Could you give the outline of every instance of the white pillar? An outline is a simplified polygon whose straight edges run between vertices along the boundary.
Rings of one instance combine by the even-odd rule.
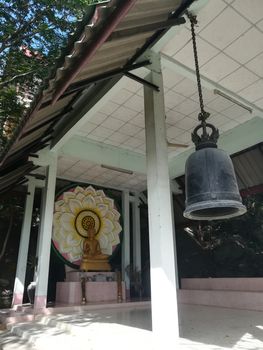
[[[123,232],[122,253],[122,278],[125,282],[126,289],[129,294],[130,286],[130,281],[128,276],[125,270],[128,265],[130,265],[130,206],[129,195],[129,191],[123,191],[122,196],[122,204],[123,226]]]
[[[52,231],[53,215],[55,195],[56,180],[57,164],[57,158],[55,154],[53,157],[49,159],[49,163],[46,170],[46,184],[44,192],[43,204],[42,206],[43,214],[41,214],[41,219],[42,219],[40,232],[39,243],[39,252],[37,272],[36,285],[34,308],[37,309],[46,307],[49,269],[51,242]]]
[[[163,344],[173,344],[179,336],[178,312],[177,307],[176,272],[176,255],[172,208],[172,204],[168,165],[168,157],[166,133],[163,84],[160,61],[160,57],[157,54],[150,58],[152,61],[151,72],[148,78],[153,83],[159,86],[161,92],[157,92],[146,86],[144,87],[145,103],[146,137],[147,177],[148,199],[149,221],[150,259],[151,287],[152,309],[152,329],[158,340]]]
[[[16,274],[14,286],[12,305],[13,307],[17,305],[22,304],[25,285],[25,278],[27,266],[28,249],[29,245],[30,236],[32,219],[33,206],[34,202],[35,186],[35,179],[30,177],[28,184],[28,194],[26,200],[24,216],[21,234],[19,249],[18,257]]]
[[[141,268],[141,240],[140,221],[140,217],[139,198],[138,194],[136,194],[133,201],[132,205],[133,217],[132,215],[133,221],[133,264],[140,272]]]

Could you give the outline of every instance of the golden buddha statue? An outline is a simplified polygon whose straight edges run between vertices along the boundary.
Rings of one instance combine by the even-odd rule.
[[[99,241],[95,238],[96,234],[96,231],[94,227],[89,227],[87,231],[87,238],[85,238],[83,245],[83,255],[80,267],[80,270],[85,271],[109,271],[112,269],[111,268],[108,261],[109,256],[104,254],[102,254],[100,247]]]

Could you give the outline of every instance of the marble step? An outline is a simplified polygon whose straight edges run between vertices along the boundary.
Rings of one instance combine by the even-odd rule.
[[[250,310],[263,311],[263,292],[243,291],[217,290],[200,290],[180,289],[179,292],[179,297],[178,299],[180,303],[185,304],[212,306],[237,309]]]

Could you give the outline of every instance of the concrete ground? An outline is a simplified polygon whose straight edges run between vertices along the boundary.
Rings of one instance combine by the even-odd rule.
[[[90,310],[72,314],[60,314],[42,317],[33,322],[17,324],[7,331],[1,331],[0,342],[3,350],[43,350],[60,349],[95,350],[110,349],[114,350],[149,349],[161,349],[207,350],[231,349],[238,350],[253,349],[263,350],[263,312],[228,309],[191,305],[181,305],[179,310],[180,316],[180,331],[181,337],[177,343],[171,336],[170,341],[159,346],[151,333],[151,313],[149,307],[137,307],[131,308]]]

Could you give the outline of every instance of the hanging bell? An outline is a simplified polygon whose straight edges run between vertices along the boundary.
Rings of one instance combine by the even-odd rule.
[[[241,201],[233,165],[229,155],[224,151],[217,148],[218,130],[211,124],[202,122],[202,124],[196,127],[192,135],[192,139],[196,146],[196,151],[188,159],[186,163],[185,174],[186,188],[186,208],[183,215],[187,218],[194,220],[213,220],[230,218],[244,214],[246,212],[246,208]],[[198,130],[203,128],[203,134],[199,137]],[[213,130],[210,135],[207,131],[207,127]]]

